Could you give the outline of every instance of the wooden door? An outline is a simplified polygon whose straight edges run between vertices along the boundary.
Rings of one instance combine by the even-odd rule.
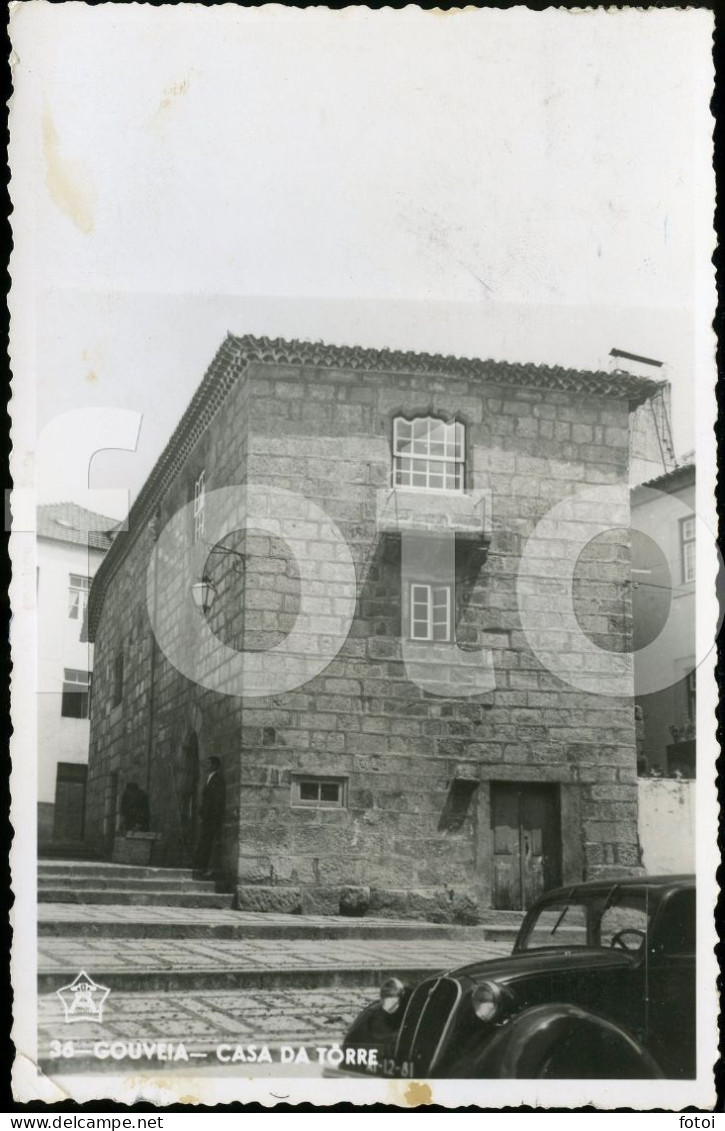
[[[546,890],[560,884],[560,825],[557,787],[522,783],[493,783],[491,789],[491,813],[494,862],[493,874],[493,907],[500,909],[526,909]]]
[[[83,839],[87,770],[87,766],[83,764],[58,763],[56,785],[54,813],[54,839],[64,841],[78,841]]]

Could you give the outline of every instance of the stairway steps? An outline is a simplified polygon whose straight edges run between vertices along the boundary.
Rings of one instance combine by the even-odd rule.
[[[119,883],[127,879],[169,879],[190,880],[199,874],[188,868],[167,868],[137,865],[125,865],[102,862],[79,862],[40,860],[38,866],[38,878],[65,878],[69,879],[84,878],[117,878]]]
[[[267,990],[363,987],[379,985],[389,977],[396,976],[404,982],[416,982],[440,972],[440,966],[421,965],[402,969],[398,966],[380,964],[373,966],[281,968],[229,968],[188,970],[161,970],[106,971],[94,965],[92,973],[93,980],[113,991],[150,993],[159,992],[186,992],[212,990]],[[54,994],[60,985],[72,982],[78,973],[78,969],[38,973],[38,994]]]
[[[106,904],[120,906],[161,906],[199,908],[230,908],[234,897],[231,893],[220,893],[204,891],[193,892],[177,891],[172,892],[140,890],[140,891],[115,888],[97,888],[80,890],[76,888],[52,887],[38,887],[38,903]]]
[[[258,921],[251,922],[243,913],[233,912],[238,922],[200,921],[196,919],[184,921],[154,922],[137,919],[131,922],[115,919],[105,921],[71,920],[39,920],[38,937],[68,937],[146,939],[210,939],[311,940],[327,941],[364,939],[409,940],[514,941],[516,932],[510,928],[465,927],[442,924],[420,924],[415,922],[367,923],[364,919],[345,922],[332,920],[327,924],[305,922],[303,917],[295,917],[296,922],[280,923],[260,912]]]
[[[82,891],[91,890],[113,890],[181,893],[208,892],[216,892],[215,882],[188,878],[166,879],[130,877],[122,879],[115,875],[111,877],[86,877],[46,876],[40,875],[38,879],[38,892],[49,889]]]

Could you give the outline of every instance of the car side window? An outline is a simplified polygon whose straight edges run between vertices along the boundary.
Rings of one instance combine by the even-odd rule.
[[[657,926],[654,948],[657,954],[665,956],[691,956],[695,954],[696,933],[695,912],[695,891],[691,889],[674,893],[670,896],[661,912]]]
[[[628,906],[622,902],[605,910],[602,915],[600,923],[600,945],[610,947],[614,944],[622,945],[625,950],[637,950],[646,936],[648,924],[648,916],[646,910],[640,906]]]

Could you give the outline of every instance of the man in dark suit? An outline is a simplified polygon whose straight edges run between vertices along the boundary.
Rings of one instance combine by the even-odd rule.
[[[212,756],[207,759],[208,774],[202,792],[200,819],[200,829],[197,853],[197,868],[204,873],[204,878],[213,878],[212,863],[223,825],[226,797],[225,781],[219,758]]]

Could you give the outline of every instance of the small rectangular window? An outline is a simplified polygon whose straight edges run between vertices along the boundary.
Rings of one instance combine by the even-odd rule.
[[[452,638],[452,586],[412,583],[410,589],[410,636],[411,640],[442,642],[450,642]]]
[[[64,678],[61,705],[61,716],[67,718],[88,719],[90,712],[90,694],[91,676],[90,672],[73,669],[64,669]]]
[[[124,660],[123,653],[119,652],[114,659],[113,670],[112,706],[117,706],[122,702],[124,685]]]
[[[203,469],[194,485],[193,517],[194,529],[194,543],[202,541],[204,533],[205,523],[205,473]]]
[[[68,602],[68,615],[70,619],[82,621],[85,613],[91,581],[91,578],[83,575],[70,574],[69,579]]]
[[[680,526],[682,561],[683,583],[691,582],[696,579],[696,542],[695,517],[690,517],[682,520]]]
[[[342,808],[346,806],[346,792],[347,778],[330,778],[298,776],[292,778],[292,804],[305,806],[327,808]]]

